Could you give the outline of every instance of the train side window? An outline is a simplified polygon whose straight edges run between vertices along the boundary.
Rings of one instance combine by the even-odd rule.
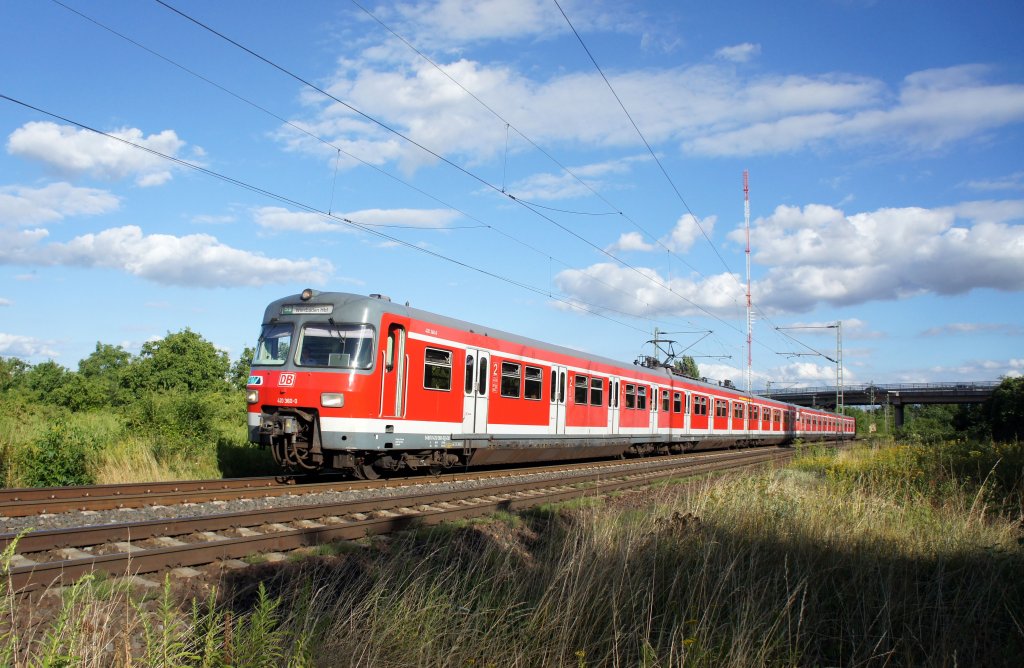
[[[727,401],[719,399],[715,399],[715,417],[720,418],[724,417],[728,417],[728,405]]]
[[[693,397],[693,415],[708,415],[708,400],[707,396],[697,395]]]
[[[744,419],[744,404],[740,402],[735,402],[733,405],[733,417],[736,419]]]
[[[429,348],[425,348],[424,368],[424,388],[447,391],[451,389],[452,365],[452,351]]]
[[[647,386],[638,386],[637,391],[637,403],[636,407],[640,410],[647,410]]]
[[[759,420],[759,406],[755,405],[751,405],[750,410],[750,418],[753,422]]]
[[[673,412],[678,413],[682,412],[682,396],[680,392],[675,392],[673,395]]]
[[[474,355],[471,353],[467,353],[466,358],[464,385],[464,390],[467,395],[472,394],[475,373],[474,372],[475,367],[474,360]]]
[[[590,381],[590,404],[594,406],[603,406],[603,379],[594,377]]]
[[[780,423],[781,421],[781,414],[779,410],[773,410],[772,413],[772,422],[775,423]]]
[[[669,412],[670,408],[670,394],[668,390],[662,389],[662,411]]]
[[[519,398],[521,386],[521,368],[519,364],[508,362],[502,362],[501,369],[501,382],[500,393],[502,397]]]
[[[587,404],[588,394],[588,377],[577,373],[574,380],[574,402],[578,405],[583,405]]]
[[[542,389],[543,373],[541,368],[525,366],[525,399],[540,400],[542,397]]]
[[[636,408],[636,386],[628,383],[625,386],[625,408],[630,409]]]

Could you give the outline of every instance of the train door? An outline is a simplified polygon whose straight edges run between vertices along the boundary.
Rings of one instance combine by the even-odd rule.
[[[466,350],[466,357],[464,383],[464,410],[463,433],[481,434],[487,432],[488,396],[488,384],[489,356],[487,351],[470,348]]]
[[[383,375],[380,410],[380,417],[404,417],[405,411],[406,387],[406,378],[408,363],[408,356],[406,350],[406,332],[405,327],[397,323],[391,323],[387,330],[387,337],[383,352]]]
[[[567,368],[563,366],[552,366],[550,373],[550,392],[549,433],[556,434],[564,434],[566,430],[566,403],[567,381]]]
[[[608,434],[615,434],[619,433],[619,413],[620,391],[620,383],[619,378],[613,377],[609,379],[608,408]]]

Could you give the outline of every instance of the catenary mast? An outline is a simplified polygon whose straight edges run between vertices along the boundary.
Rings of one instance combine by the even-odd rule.
[[[745,252],[746,262],[746,288],[747,350],[746,387],[747,394],[751,394],[752,374],[752,312],[751,289],[751,273],[750,222],[749,185],[748,170],[744,170],[743,175],[744,205],[744,215],[746,235],[746,248]]]

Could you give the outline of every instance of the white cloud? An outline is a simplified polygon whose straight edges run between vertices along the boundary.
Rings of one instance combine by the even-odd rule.
[[[746,122],[733,113],[725,117],[719,127],[687,140],[686,145],[693,152],[714,155],[745,155],[794,151],[812,146],[820,147],[838,143],[850,144],[889,143],[907,150],[934,151],[954,142],[1024,119],[1024,85],[985,83],[984,76],[989,72],[981,66],[959,66],[918,72],[906,76],[893,102],[886,102],[880,82],[863,82],[865,95],[858,104],[845,107],[834,98],[835,88],[822,79],[798,81],[782,80],[766,88],[775,92],[779,100],[798,99],[809,94],[823,103],[817,111],[793,109],[776,117],[770,110]],[[742,97],[759,88],[755,82],[743,91]]]
[[[160,185],[171,179],[172,163],[147,151],[90,131],[56,123],[32,121],[13,131],[7,141],[7,153],[43,162],[63,174],[86,174],[106,181],[132,177],[141,188]],[[185,144],[172,129],[146,136],[138,128],[122,128],[109,132],[112,136],[172,157],[178,157]]]
[[[644,241],[643,235],[638,232],[628,232],[622,234],[618,240],[606,249],[608,252],[627,251],[650,251],[654,250],[655,246]]]
[[[0,186],[0,226],[14,226],[21,227],[56,221],[73,215],[97,215],[118,209],[120,202],[119,198],[109,192],[97,189],[76,187],[64,182],[50,184],[40,188],[32,188],[24,186]]]
[[[1011,336],[1019,336],[1024,335],[1024,330],[1020,326],[1002,323],[971,323],[957,322],[929,328],[921,333],[922,336],[930,337],[943,336],[970,335],[990,333]]]
[[[836,208],[812,204],[802,208],[779,206],[771,216],[756,221],[751,231],[755,262],[771,267],[766,277],[755,284],[755,302],[775,309],[801,311],[817,303],[852,304],[879,299],[897,299],[922,293],[961,294],[982,287],[1013,291],[1024,289],[1024,226],[976,219],[972,224],[957,216],[957,211],[1015,210],[1012,202],[1001,206],[974,207],[967,205],[930,210],[919,208],[883,209],[848,216]],[[739,244],[743,230],[737,228],[729,237]]]
[[[210,235],[200,234],[181,236],[158,234],[145,235],[138,226],[125,226],[79,236],[66,243],[38,244],[45,234],[32,238],[7,234],[0,248],[0,263],[109,268],[161,284],[199,287],[257,286],[276,283],[303,282],[322,284],[334,269],[329,261],[317,258],[298,260],[287,258],[272,258],[227,246]]]
[[[771,216],[754,220],[751,231],[754,261],[770,269],[752,285],[754,304],[767,313],[804,312],[818,304],[849,305],[878,300],[895,300],[922,294],[954,295],[980,288],[1014,291],[1024,290],[1024,224],[1005,223],[1017,216],[1018,202],[977,203],[934,209],[907,207],[847,215],[839,209],[822,205],[799,207],[779,206]],[[563,271],[554,278],[562,292],[574,298],[635,314],[694,315],[709,311],[723,317],[742,317],[745,289],[737,276],[721,274],[696,280],[683,277],[670,280],[649,267],[633,270],[610,264],[597,264],[585,269]],[[632,233],[621,236],[615,248],[645,249],[651,245]],[[868,331],[858,319],[845,323],[850,335],[862,338],[880,338],[883,334]],[[675,226],[676,242],[681,250],[695,238],[692,228]],[[746,232],[740,227],[729,233],[730,240],[743,244]],[[970,220],[962,215],[969,212],[977,217]]]
[[[740,44],[721,48],[715,52],[715,56],[720,59],[738,63],[742,63],[747,62],[760,55],[761,47],[759,44],[747,43]]]
[[[566,199],[585,196],[615,187],[614,177],[630,173],[636,163],[651,161],[650,155],[636,155],[590,164],[568,167],[572,173],[537,173],[510,184],[506,191],[520,199],[529,201]]]
[[[679,218],[671,233],[661,242],[675,253],[685,253],[691,248],[694,242],[705,235],[710,238],[717,220],[717,216],[709,216],[700,221],[691,214],[687,213]]]
[[[1002,190],[1013,191],[1019,191],[1024,190],[1024,171],[1017,171],[1006,176],[990,179],[984,179],[972,180],[966,183],[966,187],[976,190],[985,191],[998,191]]]
[[[461,216],[458,212],[448,209],[370,209],[334,214],[336,220],[317,213],[291,211],[281,207],[260,207],[253,212],[255,222],[262,228],[276,232],[293,231],[306,233],[329,232],[355,232],[358,228],[341,221],[346,219],[362,225],[377,227],[446,228]]]
[[[565,21],[554,4],[546,0],[439,0],[435,2],[423,2],[400,4],[394,9],[417,30],[415,40],[444,44],[478,42],[497,39],[512,39],[568,30]]]
[[[13,305],[13,303],[11,300],[4,298],[0,298],[0,306],[4,306],[4,307]]]
[[[840,73],[814,75],[740,74],[729,66],[707,65],[605,73],[650,143],[674,143],[688,153],[725,156],[882,144],[901,150],[932,151],[954,142],[1024,119],[1024,85],[987,83],[988,70],[974,65],[910,73],[895,92],[880,80]],[[408,53],[387,49],[364,51],[361,58],[343,60],[328,87],[332,94],[433,150],[472,166],[506,151],[506,125],[430,64]],[[533,79],[504,65],[490,65],[464,58],[441,64],[445,71],[511,122],[513,126],[541,146],[569,143],[592,147],[643,147],[597,72],[563,73],[544,80]],[[410,171],[437,159],[338,104],[311,94],[304,96],[315,117],[295,122],[373,164],[395,161]],[[326,158],[331,151],[323,145],[284,127],[280,135],[291,149],[308,150]],[[510,169],[515,167],[517,153],[533,148],[512,132],[508,150]],[[556,177],[537,175],[535,179],[557,179],[553,185],[579,187]]]
[[[726,274],[713,275],[696,280],[685,278],[668,279],[651,268],[632,269],[609,263],[599,263],[583,269],[562,270],[553,278],[560,292],[584,302],[601,304],[617,311],[643,316],[684,316],[713,314],[733,318],[742,315],[745,304],[745,289],[734,275]]]
[[[44,341],[33,337],[11,334],[0,332],[0,354],[9,356],[22,357],[43,357],[52,358],[57,357],[59,353],[52,347],[52,342]]]
[[[694,242],[706,234],[710,238],[717,220],[717,216],[709,216],[700,221],[691,214],[687,213],[680,217],[669,234],[658,240],[657,244],[647,243],[642,234],[635,232],[623,233],[617,241],[606,249],[610,252],[619,251],[651,251],[661,248],[670,250],[675,253],[686,253],[692,246]]]

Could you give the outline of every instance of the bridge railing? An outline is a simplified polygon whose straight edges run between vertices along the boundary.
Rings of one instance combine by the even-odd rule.
[[[869,393],[873,390],[877,393],[882,394],[894,392],[916,391],[989,391],[1000,385],[1002,381],[961,382],[925,383],[881,384],[858,384],[844,385],[842,389],[844,393]],[[765,392],[766,396],[777,397],[789,395],[824,394],[835,394],[836,386],[820,386],[818,387],[796,387],[772,389]]]

